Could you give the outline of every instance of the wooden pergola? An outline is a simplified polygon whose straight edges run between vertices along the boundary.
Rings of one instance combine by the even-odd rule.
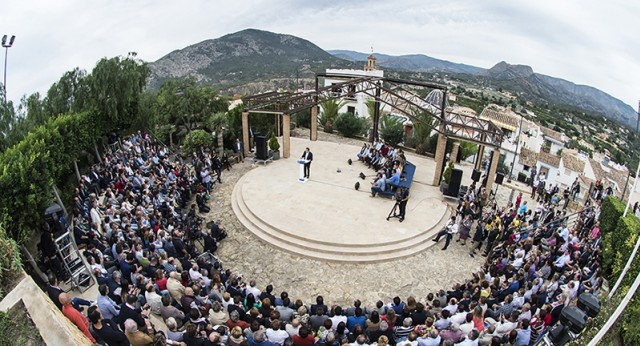
[[[307,109],[311,109],[310,141],[317,141],[318,104],[325,100],[351,97],[355,94],[363,93],[375,100],[373,120],[373,139],[378,140],[378,126],[380,118],[380,108],[382,104],[407,117],[415,124],[424,121],[414,115],[418,112],[425,112],[434,118],[433,128],[438,134],[437,148],[435,157],[436,167],[433,184],[439,186],[443,170],[447,138],[471,142],[479,145],[479,158],[483,155],[485,145],[493,149],[493,157],[487,180],[487,189],[490,190],[496,174],[503,134],[502,130],[490,121],[481,119],[473,115],[456,113],[446,108],[447,87],[439,84],[380,77],[347,76],[340,74],[317,73],[315,79],[315,89],[293,92],[268,92],[243,98],[244,108],[242,115],[243,139],[245,155],[249,155],[249,114],[254,113],[275,114],[281,120],[283,131],[283,158],[290,158],[290,127],[291,115]],[[440,104],[428,103],[413,90],[417,88],[436,90],[441,93]],[[319,86],[319,78],[329,78],[343,81],[327,86]],[[481,159],[477,161],[475,167],[479,167]]]

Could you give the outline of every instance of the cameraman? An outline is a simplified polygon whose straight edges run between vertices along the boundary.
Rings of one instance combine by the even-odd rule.
[[[402,186],[396,191],[395,198],[397,205],[398,203],[399,209],[399,222],[403,221],[405,217],[406,206],[409,198],[409,190],[405,187],[407,186]]]

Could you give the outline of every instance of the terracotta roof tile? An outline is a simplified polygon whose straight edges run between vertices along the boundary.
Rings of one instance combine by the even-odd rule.
[[[562,138],[562,134],[549,128],[542,126],[541,125],[541,130],[544,136],[546,136],[560,142],[564,142]]]
[[[573,155],[572,154],[563,152],[562,155],[562,160],[564,167],[570,170],[575,172],[582,173],[584,172],[585,162],[581,160]]]
[[[560,156],[555,155],[542,151],[538,153],[537,158],[540,162],[550,165],[554,167],[559,167],[560,160]]]
[[[523,147],[520,151],[519,160],[518,160],[520,164],[528,166],[536,166],[537,162],[537,153],[529,149]]]
[[[519,125],[520,118],[516,115],[511,112],[503,111],[495,109],[489,107],[485,107],[479,117],[481,119],[489,120],[493,122],[497,125],[508,129],[512,131],[516,131]]]

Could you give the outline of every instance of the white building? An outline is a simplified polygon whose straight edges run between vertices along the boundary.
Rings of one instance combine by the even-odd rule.
[[[344,82],[354,77],[384,77],[384,72],[378,69],[375,63],[376,58],[372,53],[368,58],[367,64],[365,65],[363,70],[347,69],[326,69],[326,74],[337,75],[337,77],[325,78],[324,85],[327,86],[333,85]],[[358,116],[367,118],[370,117],[366,103],[368,100],[373,98],[366,94],[354,91],[349,91],[345,98],[343,98],[344,105],[338,112],[343,113],[350,112]]]

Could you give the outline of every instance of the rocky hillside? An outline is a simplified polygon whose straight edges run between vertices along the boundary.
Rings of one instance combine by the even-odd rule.
[[[158,60],[149,64],[151,71],[150,88],[158,88],[164,80],[193,77],[201,83],[213,85],[229,93],[255,93],[278,88],[294,89],[303,85],[312,87],[314,74],[330,67],[361,69],[369,54],[350,51],[325,51],[311,42],[294,36],[251,29],[247,29],[218,38],[204,41],[172,52]],[[424,55],[393,56],[376,53],[377,63],[390,73],[414,73],[421,79],[438,72],[448,73],[449,77],[464,81],[465,84],[509,91],[528,101],[540,104],[553,104],[603,115],[622,124],[635,127],[636,113],[629,105],[595,88],[536,73],[529,66],[508,64],[504,61],[487,70],[477,67],[437,59]]]
[[[586,111],[603,114],[608,118],[625,125],[635,127],[636,121],[636,113],[633,108],[621,101],[593,87],[575,84],[565,80],[537,73],[530,67],[525,65],[512,65],[503,61],[488,70],[479,73],[478,76],[489,79],[493,88],[500,88],[513,92],[534,103],[548,103],[582,109]]]
[[[250,82],[266,80],[277,77],[299,78],[312,76],[315,72],[330,67],[343,67],[352,66],[350,62],[334,57],[309,41],[293,36],[274,33],[252,29],[242,31],[226,35],[216,39],[207,40],[172,52],[158,60],[149,64],[151,70],[150,87],[156,88],[165,80],[175,78],[195,77],[199,82],[221,86],[235,86]]]
[[[478,67],[437,59],[426,55],[418,54],[396,56],[374,53],[378,65],[382,67],[417,72],[440,72],[463,73],[473,74],[485,70]],[[356,62],[363,62],[367,60],[369,54],[346,50],[329,50],[328,52],[339,58]]]

